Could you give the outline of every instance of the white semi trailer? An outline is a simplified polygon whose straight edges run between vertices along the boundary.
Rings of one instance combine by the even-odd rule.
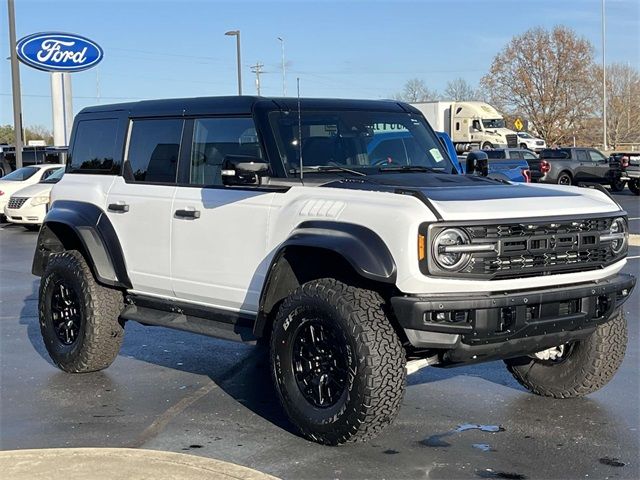
[[[476,148],[488,149],[495,148],[518,148],[518,141],[516,132],[506,128],[504,117],[493,107],[487,103],[474,101],[459,102],[445,101],[411,103],[413,106],[420,110],[435,130],[447,132],[451,138],[457,151],[461,153]]]

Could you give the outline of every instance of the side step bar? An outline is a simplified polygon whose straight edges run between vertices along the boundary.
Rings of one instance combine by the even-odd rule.
[[[257,340],[253,333],[252,327],[248,325],[246,326],[235,323],[229,323],[216,320],[188,314],[176,312],[170,312],[150,307],[135,305],[127,305],[120,315],[121,319],[134,321],[146,325],[166,327],[223,339],[248,343],[253,343]]]

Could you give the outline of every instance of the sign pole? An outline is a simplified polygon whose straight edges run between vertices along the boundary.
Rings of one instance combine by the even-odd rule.
[[[22,133],[22,123],[21,100],[20,83],[19,66],[16,48],[15,13],[14,0],[7,0],[8,7],[9,37],[12,79],[13,112],[14,114],[14,139],[15,149],[16,169],[21,168],[23,164],[22,159],[23,138]]]

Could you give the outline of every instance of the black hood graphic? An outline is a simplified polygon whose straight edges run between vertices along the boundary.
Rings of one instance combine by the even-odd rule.
[[[553,197],[574,197],[579,195],[571,191],[563,191],[532,188],[527,188],[520,184],[511,184],[479,176],[426,173],[390,173],[353,178],[346,178],[322,185],[326,187],[360,190],[380,191],[405,194],[412,191],[423,195],[431,200],[440,201],[458,201],[497,200],[501,199]]]

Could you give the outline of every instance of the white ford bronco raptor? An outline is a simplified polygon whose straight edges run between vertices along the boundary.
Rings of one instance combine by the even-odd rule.
[[[407,360],[420,359],[438,368],[502,359],[517,381],[536,394],[557,398],[584,396],[602,387],[613,377],[624,356],[628,331],[621,307],[635,285],[635,277],[619,273],[627,261],[627,214],[602,189],[510,183],[486,178],[485,153],[470,153],[466,175],[460,175],[424,117],[413,106],[391,101],[222,97],[151,101],[85,108],[75,118],[66,173],[52,191],[52,202],[38,238],[32,272],[40,277],[39,314],[42,336],[53,361],[65,372],[89,372],[107,368],[119,353],[127,320],[267,345],[273,381],[284,410],[306,438],[329,445],[372,438],[394,420],[404,396]]]

